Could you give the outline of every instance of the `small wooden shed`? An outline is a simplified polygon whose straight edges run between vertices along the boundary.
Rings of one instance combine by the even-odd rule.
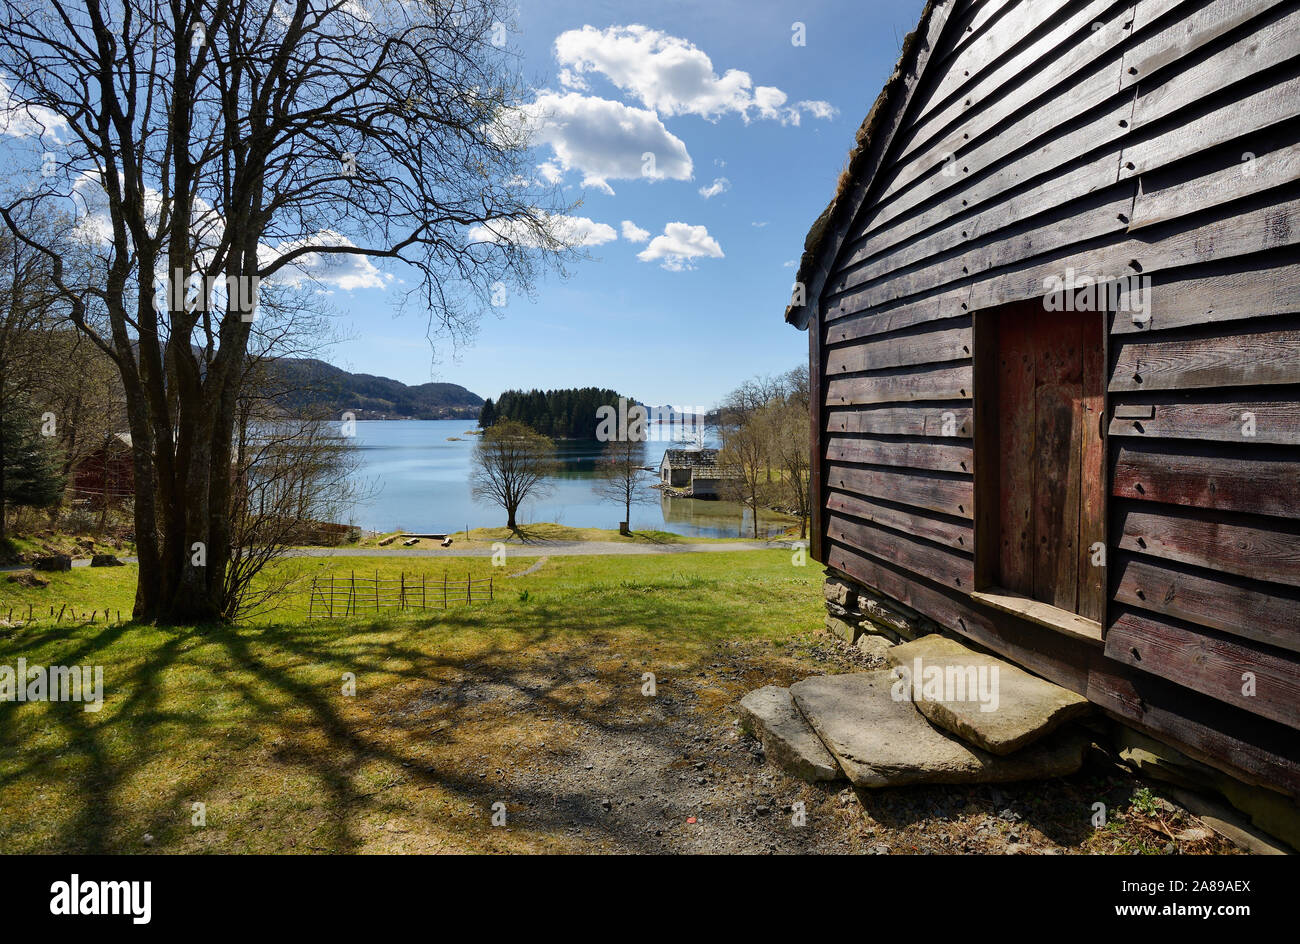
[[[1300,151],[1300,1],[1261,0],[933,0],[861,129],[834,199],[808,235],[786,321],[809,331],[813,426],[813,557],[853,584],[895,601],[1050,680],[1085,695],[1105,713],[1241,779],[1300,797]]]

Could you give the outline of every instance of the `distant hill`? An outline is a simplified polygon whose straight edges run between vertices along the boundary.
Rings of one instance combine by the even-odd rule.
[[[274,364],[275,382],[288,390],[280,399],[286,408],[314,408],[333,413],[354,412],[357,419],[477,419],[484,400],[460,385],[449,383],[428,383],[410,386],[389,378],[349,372],[317,359],[279,358]]]

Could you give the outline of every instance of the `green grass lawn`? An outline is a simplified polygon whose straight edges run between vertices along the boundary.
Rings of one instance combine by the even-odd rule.
[[[483,761],[577,738],[610,692],[585,675],[587,664],[627,683],[626,697],[636,700],[642,670],[682,675],[701,671],[718,645],[739,638],[778,652],[790,639],[816,631],[823,620],[819,567],[793,567],[787,550],[675,556],[554,557],[528,577],[505,578],[534,562],[521,554],[495,570],[489,560],[302,559],[287,562],[303,591],[313,575],[425,573],[430,578],[495,575],[495,602],[426,613],[325,622],[304,620],[305,591],[246,626],[170,630],[134,624],[32,624],[0,631],[0,665],[103,665],[105,705],[97,714],[72,703],[0,703],[0,852],[200,851],[525,850],[568,848],[551,830],[491,831],[476,791]],[[47,610],[51,602],[128,611],[134,590],[135,567],[55,573],[46,589],[26,588],[0,580],[0,605]],[[473,700],[444,706],[435,697],[450,686],[526,678],[542,679],[556,722],[547,728],[527,715],[484,717]],[[206,827],[191,825],[195,802],[206,804]],[[356,696],[342,693],[346,673],[356,676]]]

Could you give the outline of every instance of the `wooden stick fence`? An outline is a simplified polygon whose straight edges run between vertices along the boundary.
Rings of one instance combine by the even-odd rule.
[[[465,580],[453,579],[445,571],[440,580],[431,580],[427,574],[409,575],[402,571],[398,577],[381,578],[377,570],[373,576],[359,576],[353,571],[345,578],[313,576],[309,605],[308,619],[348,618],[373,613],[418,611],[432,609],[446,609],[456,604],[472,605],[476,602],[491,602],[494,598],[493,577],[473,579],[467,572]]]
[[[10,606],[0,603],[0,619],[11,625],[19,622],[24,624],[51,623],[113,624],[123,622],[121,611],[106,608],[102,610],[67,604],[53,605],[43,606],[38,608],[31,604]]]

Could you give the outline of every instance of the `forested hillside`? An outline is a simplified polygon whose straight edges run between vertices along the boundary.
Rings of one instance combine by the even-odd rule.
[[[358,419],[405,418],[413,419],[477,418],[484,400],[460,385],[449,383],[431,383],[409,386],[393,379],[365,374],[354,374],[315,359],[284,359],[276,360],[273,367],[276,383],[287,391],[279,398],[286,409],[310,408],[324,410],[331,413],[354,412]]]

